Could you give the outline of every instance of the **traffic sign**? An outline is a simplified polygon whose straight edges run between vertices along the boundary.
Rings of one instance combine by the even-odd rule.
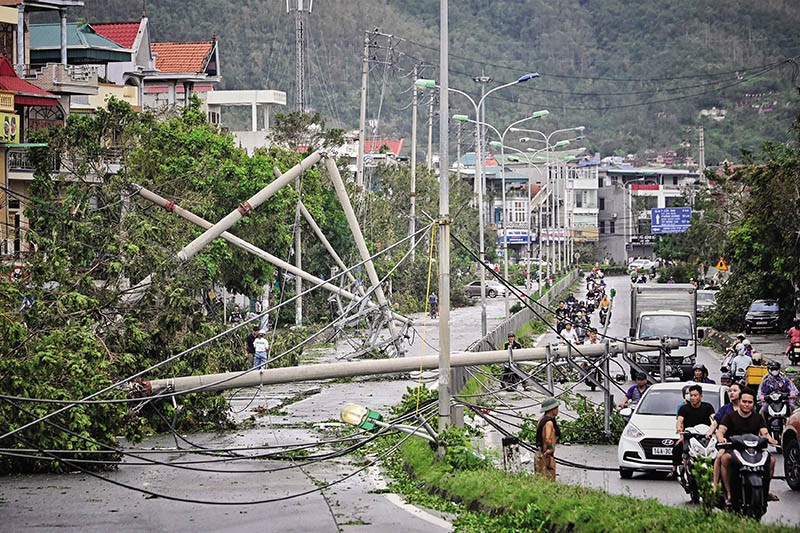
[[[681,233],[687,230],[691,226],[692,207],[678,207],[676,208],[657,208],[651,209],[651,228],[653,234],[662,234]]]
[[[716,266],[716,269],[720,271],[728,271],[729,269],[726,263],[723,258],[720,258]]]

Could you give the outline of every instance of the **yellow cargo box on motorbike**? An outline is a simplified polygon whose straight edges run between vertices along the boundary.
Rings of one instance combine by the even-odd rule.
[[[747,386],[753,388],[757,388],[761,383],[763,379],[768,373],[768,369],[766,365],[760,365],[756,366],[752,365],[747,367],[745,374],[745,381]]]

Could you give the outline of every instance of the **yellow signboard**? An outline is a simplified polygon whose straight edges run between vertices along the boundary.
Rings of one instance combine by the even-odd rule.
[[[14,114],[0,113],[0,121],[2,121],[2,130],[0,130],[0,142],[5,143],[19,143],[19,116]]]
[[[727,265],[723,258],[720,258],[716,266],[717,270],[722,271],[727,271],[729,270]]]

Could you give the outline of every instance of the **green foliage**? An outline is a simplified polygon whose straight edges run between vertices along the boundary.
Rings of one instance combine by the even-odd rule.
[[[575,418],[560,417],[558,422],[561,433],[559,443],[566,444],[612,444],[617,443],[626,423],[616,412],[612,411],[610,421],[610,434],[606,434],[604,427],[604,414],[603,407],[590,401],[587,397],[578,394],[574,397],[563,396],[562,399],[576,414]],[[531,443],[535,442],[536,431],[538,419],[531,417],[526,417],[518,433],[520,439]]]
[[[391,411],[393,415],[399,416],[411,412],[417,412],[420,407],[438,398],[438,391],[435,389],[430,389],[422,385],[415,387],[407,387],[406,391],[403,395],[400,402],[392,407]]]
[[[513,533],[521,531],[531,532],[548,531],[548,523],[547,514],[538,505],[528,504],[524,508],[497,515],[490,515],[485,513],[467,512],[458,516],[454,523],[454,531],[460,533],[483,533],[488,531],[502,533]]]
[[[697,484],[698,490],[701,500],[701,509],[707,516],[714,512],[715,506],[722,491],[721,483],[715,489],[713,481],[713,466],[714,460],[706,457],[698,457],[692,463],[691,467],[694,478]]]
[[[688,283],[692,280],[698,279],[697,269],[695,265],[683,262],[677,262],[664,266],[658,269],[658,283],[665,283],[672,277],[676,283]]]
[[[470,436],[474,436],[469,427],[465,427],[459,428],[451,425],[445,432],[440,433],[437,440],[439,445],[445,448],[445,452],[444,461],[453,468],[459,470],[477,470],[489,468],[490,464],[486,457],[479,455],[471,449]]]

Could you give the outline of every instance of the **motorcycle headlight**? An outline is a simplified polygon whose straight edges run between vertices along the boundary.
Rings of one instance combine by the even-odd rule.
[[[625,428],[624,435],[629,438],[635,439],[643,437],[644,433],[638,428],[633,424],[629,423]]]

